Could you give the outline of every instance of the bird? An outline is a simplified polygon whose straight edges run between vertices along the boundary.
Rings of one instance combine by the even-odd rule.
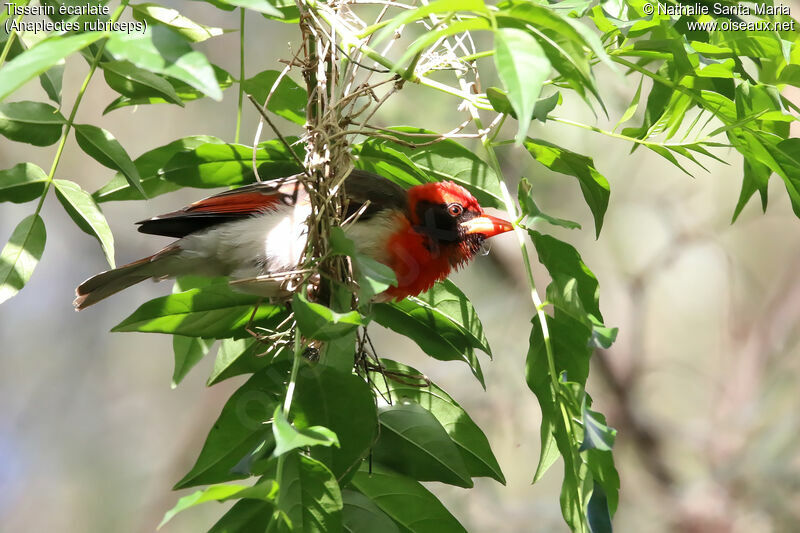
[[[158,280],[186,275],[209,276],[228,276],[233,289],[273,298],[281,292],[275,283],[262,283],[258,280],[298,270],[307,242],[307,220],[311,212],[310,201],[299,174],[238,187],[197,201],[179,210],[138,222],[138,232],[179,239],[152,255],[91,277],[77,287],[73,306],[79,311],[146,279]],[[486,239],[514,229],[508,221],[487,214],[470,192],[452,181],[429,182],[404,189],[387,178],[355,168],[345,179],[346,216],[355,219],[344,227],[346,236],[354,242],[356,251],[391,268],[398,282],[375,297],[375,301],[401,300],[424,292],[472,259],[478,253]]]

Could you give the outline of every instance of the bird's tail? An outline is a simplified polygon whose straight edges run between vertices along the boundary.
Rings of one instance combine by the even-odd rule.
[[[104,299],[122,290],[149,278],[160,278],[177,274],[171,271],[171,260],[181,249],[176,246],[170,246],[152,255],[131,263],[98,274],[88,279],[76,288],[76,297],[73,303],[75,310],[79,311]]]

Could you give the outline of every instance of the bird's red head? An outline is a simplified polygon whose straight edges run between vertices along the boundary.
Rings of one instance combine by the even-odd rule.
[[[408,205],[408,229],[398,232],[391,240],[392,258],[390,262],[398,280],[398,286],[385,291],[393,298],[401,298],[428,290],[436,281],[444,279],[453,268],[457,268],[469,261],[478,251],[486,239],[512,229],[512,225],[508,222],[485,213],[475,198],[464,188],[452,182],[437,182],[414,186],[407,191]]]
[[[477,247],[487,238],[514,229],[509,222],[486,214],[472,194],[463,187],[452,182],[446,181],[414,186],[408,190],[409,208],[411,222],[417,229],[429,234],[431,238],[441,244],[458,243],[477,243]]]

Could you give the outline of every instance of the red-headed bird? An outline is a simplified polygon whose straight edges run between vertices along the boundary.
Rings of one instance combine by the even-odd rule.
[[[297,269],[307,242],[306,221],[310,213],[309,197],[296,177],[244,186],[203,199],[180,210],[139,222],[139,232],[178,238],[175,242],[153,255],[92,277],[77,287],[74,307],[81,310],[113,294],[148,278],[161,279],[183,275],[229,276],[237,289],[266,296],[278,295],[278,285],[251,281],[260,276],[272,276]],[[355,244],[358,252],[392,268],[399,283],[375,298],[379,300],[400,299],[423,292],[471,259],[477,253],[485,239],[513,229],[507,221],[486,214],[476,200],[466,189],[452,182],[436,182],[414,186],[406,191],[384,177],[354,169],[344,182],[348,214],[358,214],[355,222],[345,227],[346,234]]]

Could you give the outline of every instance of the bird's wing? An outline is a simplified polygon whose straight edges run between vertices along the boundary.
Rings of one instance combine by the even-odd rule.
[[[354,169],[346,179],[344,185],[348,200],[347,213],[348,217],[359,211],[365,203],[369,202],[367,208],[363,210],[358,219],[366,220],[385,209],[392,209],[400,211],[407,211],[407,193],[403,188],[388,179],[376,174],[362,170]]]
[[[204,230],[223,223],[249,217],[267,211],[274,211],[283,206],[292,206],[305,197],[305,193],[295,176],[280,180],[253,184],[220,193],[193,203],[179,210],[138,222],[139,226],[138,231],[143,233],[181,238],[193,233]]]
[[[178,238],[227,222],[252,216],[267,211],[274,211],[283,206],[294,206],[298,200],[304,201],[308,198],[296,175],[279,180],[253,184],[220,193],[198,201],[177,211],[157,216],[137,223],[139,232]],[[388,208],[407,211],[407,194],[401,187],[385,178],[369,172],[354,169],[345,181],[345,189],[349,201],[347,211],[348,216],[360,210],[368,200],[369,204],[360,216],[360,220],[365,220],[382,210]]]

